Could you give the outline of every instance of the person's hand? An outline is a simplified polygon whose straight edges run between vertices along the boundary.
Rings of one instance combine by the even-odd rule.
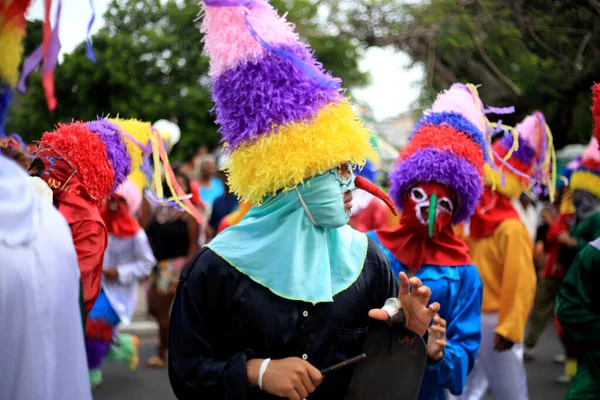
[[[505,338],[498,334],[495,334],[494,343],[494,350],[498,352],[501,352],[506,351],[512,348],[514,344],[514,343]]]
[[[119,276],[118,271],[117,269],[113,268],[103,269],[103,274],[105,278],[108,282],[112,282],[117,281]]]
[[[262,390],[273,395],[291,400],[302,400],[315,391],[316,387],[321,383],[323,378],[319,370],[314,367],[308,362],[296,357],[291,357],[278,360],[271,360],[266,369],[263,375],[262,382]],[[247,362],[247,373],[249,384],[253,387],[258,386],[258,376],[263,359],[254,359]]]
[[[405,313],[406,317],[406,327],[411,330],[422,336],[425,334],[434,315],[440,310],[440,304],[436,302],[426,306],[431,296],[431,290],[426,286],[424,286],[419,278],[413,277],[409,279],[405,273],[401,272],[399,275],[400,282],[400,286],[398,298]],[[389,322],[390,318],[386,311],[382,309],[373,309],[368,312],[370,317],[377,320]]]
[[[427,348],[427,353],[428,357],[434,361],[438,361],[442,359],[444,355],[444,349],[447,345],[446,338],[446,321],[438,315],[435,315],[432,326],[428,328],[429,335],[428,339]]]
[[[557,240],[559,243],[570,247],[575,247],[577,244],[577,240],[571,237],[568,233],[564,232],[560,234],[559,233]]]

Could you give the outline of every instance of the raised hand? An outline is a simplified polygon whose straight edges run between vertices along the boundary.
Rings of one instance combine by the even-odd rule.
[[[446,338],[446,321],[438,315],[435,315],[432,326],[428,328],[429,338],[428,336],[427,350],[427,354],[430,359],[434,361],[438,361],[442,359],[444,355],[444,349],[447,345]]]
[[[424,335],[427,330],[432,319],[439,310],[440,306],[437,302],[427,305],[431,296],[431,290],[426,286],[424,286],[419,278],[413,277],[409,279],[405,273],[401,272],[399,275],[400,282],[400,286],[398,298],[406,315],[406,324],[407,328],[422,336]],[[369,316],[374,319],[382,321],[389,321],[390,318],[386,311],[379,309],[374,309],[369,311]]]

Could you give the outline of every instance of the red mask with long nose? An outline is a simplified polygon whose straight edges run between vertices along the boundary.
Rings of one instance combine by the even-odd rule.
[[[439,183],[432,182],[430,183],[420,183],[413,187],[405,196],[401,223],[405,224],[413,229],[416,236],[424,239],[430,237],[434,237],[442,231],[445,227],[451,223],[454,208],[453,193],[449,188]]]
[[[381,243],[403,264],[408,268],[413,270],[418,269],[424,264],[449,266],[466,265],[472,263],[465,243],[454,235],[451,223],[455,202],[453,192],[443,184],[431,182],[418,184],[405,194],[403,211],[400,224],[396,227],[377,230],[376,234]]]

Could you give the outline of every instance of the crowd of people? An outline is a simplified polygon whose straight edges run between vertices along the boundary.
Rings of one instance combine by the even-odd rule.
[[[408,330],[424,339],[427,357],[419,399],[484,399],[489,392],[497,400],[529,398],[524,361],[535,362],[535,345],[552,317],[565,354],[556,358],[566,366],[558,381],[569,385],[567,399],[600,399],[600,295],[595,291],[600,275],[600,85],[592,88],[595,131],[586,151],[562,170],[557,171],[552,136],[542,112],[536,111],[514,127],[489,122],[491,112],[503,114],[514,110],[485,107],[474,84],[456,83],[438,94],[431,107],[423,112],[391,171],[382,171],[368,133],[340,87],[341,81],[325,72],[308,45],[302,43],[290,24],[266,2],[203,0],[204,48],[210,59],[211,88],[223,146],[210,154],[206,147],[195,149],[173,170],[168,155],[182,134],[174,123],[102,118],[61,124],[28,147],[16,134],[0,140],[0,358],[5,366],[0,375],[0,399],[92,399],[92,389],[102,384],[103,361],[122,361],[133,371],[139,366],[139,339],[118,329],[131,323],[141,283],[147,288],[148,313],[159,325],[157,350],[144,366],[167,369],[177,399],[345,399],[355,367],[345,367],[323,378],[322,369],[357,356],[370,332],[389,323],[392,315],[401,312]],[[384,306],[391,298],[400,301],[393,311]],[[382,172],[387,173],[386,191],[379,187]]]

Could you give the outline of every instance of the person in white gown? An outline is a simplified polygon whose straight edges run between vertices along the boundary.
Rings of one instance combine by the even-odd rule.
[[[139,341],[136,336],[128,334],[116,334],[115,329],[117,325],[129,325],[138,300],[138,282],[148,276],[156,262],[146,234],[132,215],[136,213],[142,201],[142,193],[132,181],[125,181],[102,208],[101,214],[108,231],[108,245],[104,255],[103,274],[100,294],[88,316],[86,327],[86,345],[90,380],[92,387],[98,386],[102,381],[101,365],[104,358],[125,362],[132,371],[138,368],[139,361],[138,351]]]
[[[21,400],[63,400],[68,399],[91,400],[91,391],[86,368],[86,357],[82,322],[79,304],[80,287],[78,262],[69,227],[57,210],[45,199],[38,194],[25,172],[12,161],[0,154],[0,361],[0,399]]]

